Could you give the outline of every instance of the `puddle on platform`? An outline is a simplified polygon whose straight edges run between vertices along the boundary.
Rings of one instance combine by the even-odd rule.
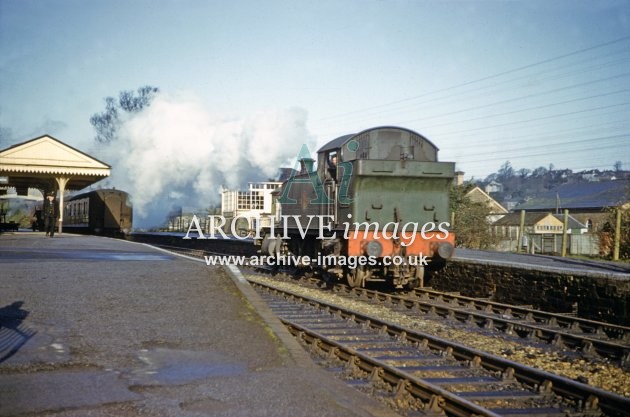
[[[141,385],[180,385],[207,378],[214,377],[239,375],[248,371],[244,365],[232,362],[225,357],[215,352],[206,352],[158,348],[149,350],[141,350],[137,357],[146,364],[145,368],[134,371],[131,376],[133,383]]]

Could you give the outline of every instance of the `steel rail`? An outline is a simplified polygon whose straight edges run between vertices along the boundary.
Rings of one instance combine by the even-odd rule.
[[[441,302],[438,296],[433,300],[381,292],[362,288],[353,288],[342,285],[334,288],[341,288],[347,293],[353,293],[357,296],[388,303],[393,306],[404,306],[409,309],[415,309],[426,314],[434,314],[444,317],[456,319],[462,322],[469,322],[474,321],[478,327],[493,328],[506,332],[507,334],[522,333],[530,337],[535,337],[558,346],[564,346],[575,349],[580,349],[587,354],[595,354],[618,361],[624,366],[630,365],[630,345],[616,342],[617,339],[600,339],[593,337],[591,333],[581,334],[572,333],[565,331],[567,327],[557,328],[557,314],[533,310],[527,310],[539,317],[546,317],[549,321],[538,320],[534,323],[522,321],[511,317],[508,311],[504,310],[501,314],[487,308],[483,310],[468,308],[462,308],[462,303],[448,302]],[[626,335],[630,335],[630,327],[609,325]],[[576,319],[583,322],[596,323],[602,326],[606,324],[582,319]],[[508,309],[518,307],[497,303],[492,304],[504,306]],[[468,297],[461,297],[474,302],[478,300]],[[452,296],[454,300],[462,299],[457,296]],[[442,297],[442,293],[432,292]],[[572,324],[573,329],[577,328]]]
[[[607,333],[611,339],[613,335],[618,339],[630,342],[630,327],[592,320],[559,313],[545,312],[528,307],[512,305],[504,303],[465,296],[457,294],[438,291],[426,288],[418,288],[413,291],[422,299],[431,299],[451,304],[456,303],[462,307],[473,308],[481,311],[492,312],[498,314],[508,314],[524,320],[533,321],[551,325],[555,325],[569,329],[577,330],[577,328],[585,329],[594,334],[598,334]]]
[[[630,399],[557,375],[537,369],[454,342],[415,330],[406,328],[362,313],[330,304],[305,296],[254,281],[249,281],[254,285],[281,294],[285,294],[302,302],[311,304],[330,311],[368,327],[384,331],[392,336],[406,340],[411,343],[423,344],[434,350],[448,353],[458,360],[477,364],[486,369],[506,375],[512,376],[519,382],[542,391],[552,392],[562,397],[583,405],[584,408],[592,409],[598,406],[608,414],[618,416],[626,415],[630,409]]]
[[[294,336],[300,337],[306,342],[310,344],[319,342],[318,348],[334,355],[342,361],[358,366],[364,371],[384,380],[392,386],[399,386],[399,389],[403,389],[416,398],[420,399],[426,407],[426,411],[437,413],[443,410],[449,415],[460,417],[482,416],[491,417],[500,417],[502,416],[463,398],[436,385],[427,382],[384,362],[357,351],[348,347],[304,326],[284,318],[279,318]]]

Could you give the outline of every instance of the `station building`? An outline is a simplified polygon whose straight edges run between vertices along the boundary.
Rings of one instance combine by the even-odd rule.
[[[588,231],[587,227],[572,216],[568,215],[568,226],[565,233],[564,228],[564,219],[562,214],[530,212],[525,213],[523,234],[521,243],[522,249],[532,253],[555,254],[560,253],[563,233],[568,235],[567,243],[570,254],[577,254],[594,255],[594,242],[590,242],[593,238],[583,235]],[[493,224],[493,232],[502,239],[497,249],[503,251],[517,251],[521,213],[515,212],[504,216]]]
[[[49,135],[44,135],[11,146],[5,149],[0,150],[0,199],[6,200],[14,198],[42,200],[44,195],[51,193],[55,194],[59,207],[60,215],[58,225],[59,232],[62,231],[64,216],[64,199],[67,192],[74,190],[81,190],[109,176],[111,172],[111,166]],[[6,226],[4,219],[1,219],[0,230]]]

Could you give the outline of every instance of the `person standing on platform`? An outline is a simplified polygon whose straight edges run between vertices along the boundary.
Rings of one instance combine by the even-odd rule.
[[[59,219],[59,205],[55,198],[55,194],[52,192],[48,193],[44,202],[44,217],[46,236],[54,237],[54,233],[58,217]]]

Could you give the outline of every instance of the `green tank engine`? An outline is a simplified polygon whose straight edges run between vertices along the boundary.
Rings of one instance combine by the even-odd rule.
[[[331,141],[318,150],[317,166],[308,155],[301,155],[299,171],[284,182],[278,193],[277,202],[280,208],[280,222],[272,229],[266,229],[263,238],[257,240],[263,254],[276,255],[287,254],[319,268],[331,276],[347,280],[351,286],[362,286],[371,281],[387,281],[398,287],[412,288],[423,285],[425,271],[441,268],[452,255],[455,237],[450,231],[449,189],[454,176],[454,163],[437,161],[438,148],[430,141],[412,130],[398,127],[375,127],[356,134],[345,135]]]

